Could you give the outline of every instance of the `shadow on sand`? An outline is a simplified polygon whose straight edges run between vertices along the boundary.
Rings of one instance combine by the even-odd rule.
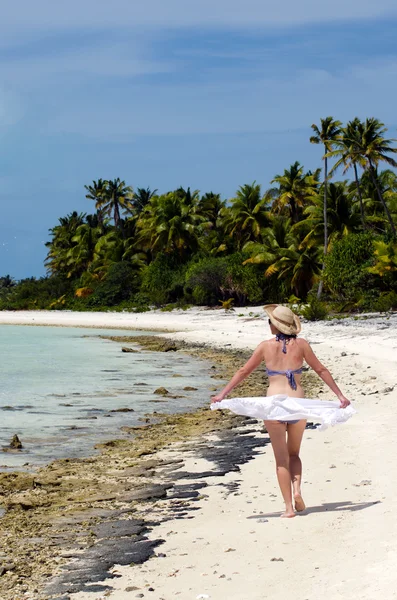
[[[353,512],[366,509],[382,502],[378,499],[377,501],[356,503],[349,501],[335,502],[325,503],[321,505],[308,507],[302,512],[297,514],[297,516],[306,516],[312,513],[333,512],[337,512],[348,511]],[[277,512],[256,514],[246,518],[250,519],[266,519],[278,517],[282,514],[282,510]]]

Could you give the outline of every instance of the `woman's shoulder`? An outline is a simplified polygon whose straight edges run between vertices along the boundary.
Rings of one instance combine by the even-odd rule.
[[[310,347],[310,345],[307,341],[306,339],[299,337],[296,338],[296,343],[297,343],[299,348],[303,350],[309,347]]]
[[[259,344],[258,348],[260,348],[264,354],[264,355],[267,353],[271,353],[277,343],[275,337],[272,338],[267,340],[265,340]]]

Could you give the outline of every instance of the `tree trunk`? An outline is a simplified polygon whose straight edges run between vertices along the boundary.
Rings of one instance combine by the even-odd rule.
[[[114,205],[114,221],[116,229],[119,227],[120,215],[119,211],[119,207],[117,201],[116,201]]]
[[[327,254],[328,240],[328,232],[327,209],[327,199],[328,171],[327,158],[325,155],[324,160],[324,204],[323,209],[324,231],[324,258]],[[323,289],[323,280],[322,275],[321,277],[317,294],[317,298],[320,299]],[[322,270],[322,274],[325,267],[325,262],[323,259]],[[327,149],[325,145],[325,153],[326,155]]]
[[[375,177],[374,168],[372,163],[370,159],[369,158],[370,172],[371,178],[374,185],[377,191],[378,197],[382,204],[388,219],[393,235],[393,237],[396,237],[396,229],[392,218],[390,212],[384,199],[378,184],[377,178]]]
[[[327,156],[324,159],[324,206],[323,210],[324,220],[324,257],[327,253],[328,241],[328,232],[327,209],[327,195],[328,177],[328,173]],[[325,153],[327,150],[325,147]]]
[[[357,169],[357,165],[354,163],[355,182],[356,182],[357,191],[359,199],[361,216],[363,228],[365,231],[367,228],[365,221],[364,209],[362,196],[359,181]]]
[[[292,223],[296,224],[299,221],[298,208],[294,199],[291,198],[290,203],[290,215],[292,222]]]

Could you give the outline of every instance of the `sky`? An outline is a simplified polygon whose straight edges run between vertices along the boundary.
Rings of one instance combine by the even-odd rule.
[[[85,198],[84,185],[98,179],[121,178],[134,188],[149,187],[164,192],[181,186],[220,193],[224,199],[232,197],[240,185],[257,181],[266,191],[272,178],[297,160],[309,170],[321,165],[321,147],[310,144],[311,124],[329,115],[344,122],[352,118],[374,116],[387,125],[390,139],[397,137],[397,117],[395,109],[397,93],[397,3],[393,0],[334,0],[331,4],[310,0],[269,3],[262,0],[147,0],[137,3],[130,0],[70,0],[60,3],[49,0],[2,0],[0,34],[0,276],[8,274],[17,279],[45,275],[44,261],[50,228],[71,211],[94,212],[93,202]]]

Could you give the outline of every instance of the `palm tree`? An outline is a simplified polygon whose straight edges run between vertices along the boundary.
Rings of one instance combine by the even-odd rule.
[[[303,248],[300,239],[291,224],[291,220],[279,215],[273,215],[272,220],[272,225],[263,231],[263,244],[249,242],[244,246],[243,251],[252,254],[243,264],[263,264],[267,267],[264,274],[266,278],[275,276],[299,298],[305,298],[321,272],[320,256],[318,247],[314,245]]]
[[[343,175],[347,172],[349,168],[353,168],[357,193],[359,199],[362,225],[365,230],[366,228],[363,200],[358,174],[357,165],[364,169],[365,165],[361,152],[361,134],[362,124],[358,117],[347,123],[346,127],[342,128],[341,135],[333,142],[336,149],[328,151],[327,157],[339,158],[330,172],[331,177],[342,164],[343,166]]]
[[[226,233],[237,241],[237,248],[240,249],[243,245],[249,241],[261,241],[261,230],[269,225],[270,221],[270,207],[267,196],[261,197],[261,187],[254,182],[252,185],[246,184],[240,187],[236,194],[236,197],[231,199],[231,206],[221,210],[220,214]]]
[[[8,289],[8,290],[16,286],[16,281],[9,275],[4,275],[6,276],[0,277],[0,289]]]
[[[220,194],[208,192],[201,197],[196,207],[196,213],[204,219],[200,227],[202,231],[199,241],[201,249],[207,254],[216,254],[220,252],[224,252],[228,247],[224,244],[225,238],[225,233],[222,224],[222,220],[221,216],[222,212],[225,207],[225,203],[221,198]]]
[[[101,280],[105,277],[109,269],[114,263],[123,262],[127,262],[138,271],[145,265],[146,259],[146,255],[136,249],[132,239],[125,239],[121,238],[117,231],[113,230],[99,238],[95,246],[93,253],[93,260],[88,270]]]
[[[158,190],[156,189],[152,191],[149,187],[145,188],[137,188],[137,189],[133,196],[133,203],[136,214],[140,214],[150,201],[152,197],[156,194]]]
[[[210,192],[203,195],[198,203],[197,208],[197,212],[204,217],[214,227],[220,215],[220,211],[225,207],[225,202],[221,200],[220,194]]]
[[[361,130],[362,134],[361,141],[361,156],[365,161],[372,180],[389,222],[393,236],[396,237],[396,229],[386,202],[382,194],[376,174],[376,169],[380,162],[384,162],[393,167],[397,168],[397,161],[387,155],[393,153],[397,153],[397,148],[391,146],[391,143],[397,140],[389,139],[385,139],[384,135],[387,130],[383,123],[372,117],[366,119]]]
[[[150,250],[154,255],[160,252],[175,253],[181,258],[195,251],[198,247],[200,230],[199,225],[204,222],[204,217],[196,213],[196,206],[191,197],[188,199],[191,204],[185,202],[186,197],[179,190],[160,196],[154,196],[140,216],[137,226],[138,231],[137,242],[142,244],[144,249]]]
[[[356,231],[359,227],[359,218],[356,212],[352,209],[352,205],[349,196],[349,191],[347,182],[336,182],[329,184],[328,188],[327,203],[327,216],[328,230],[327,241],[328,245],[351,232]],[[324,239],[324,205],[325,197],[320,194],[314,200],[312,205],[308,206],[304,211],[304,215],[306,218],[294,225],[292,230],[301,233],[305,236],[300,245],[303,248],[321,245]]]
[[[374,243],[374,252],[376,259],[376,263],[367,269],[370,273],[384,277],[394,276],[397,272],[397,243],[392,241],[388,243],[381,240],[376,240]]]
[[[324,163],[324,179],[323,183],[324,197],[323,209],[324,227],[324,257],[327,253],[328,243],[327,201],[328,185],[328,160],[327,153],[332,150],[334,142],[340,134],[340,128],[342,124],[340,121],[336,121],[330,116],[320,120],[320,128],[315,124],[310,125],[315,135],[310,137],[310,142],[317,144],[323,143],[324,147],[324,153],[323,157]],[[322,278],[318,290],[318,298],[321,296],[323,284]],[[324,270],[325,263],[323,263],[323,268]]]
[[[107,180],[97,179],[99,181],[93,180],[92,185],[83,185],[88,193],[86,194],[86,198],[95,201],[96,205],[96,208],[98,208],[98,203],[101,203],[106,190],[107,184]]]
[[[102,229],[99,225],[93,227],[88,223],[84,223],[77,228],[75,234],[72,238],[73,246],[69,249],[67,253],[69,270],[68,277],[80,276],[85,271],[89,268],[94,258],[94,253],[96,244],[103,234]]]
[[[285,169],[283,175],[276,175],[271,183],[276,183],[278,186],[278,197],[273,201],[272,211],[276,212],[280,212],[287,208],[291,219],[293,223],[298,222],[303,208],[307,205],[309,199],[317,195],[319,170],[314,173],[308,173],[304,174],[303,168],[297,160],[289,169]]]
[[[243,252],[251,254],[250,258],[245,260],[243,264],[265,264],[269,265],[273,263],[279,254],[281,249],[285,249],[296,243],[296,238],[291,233],[291,220],[280,215],[271,215],[271,224],[262,231],[262,241],[258,242],[248,241],[243,248]]]
[[[361,178],[360,185],[362,193],[367,222],[371,228],[382,233],[387,231],[389,223],[382,204],[379,198],[378,193],[371,176],[369,170],[365,170]],[[375,169],[375,179],[378,185],[382,195],[387,205],[393,220],[397,217],[397,174],[389,168],[380,172]]]
[[[98,179],[98,181],[93,180],[92,185],[84,186],[87,192],[88,192],[85,197],[95,202],[95,207],[97,211],[98,220],[102,225],[103,219],[102,205],[105,196],[108,182],[106,180]]]
[[[47,270],[52,274],[58,274],[71,277],[70,264],[70,257],[69,252],[74,246],[73,238],[78,228],[84,224],[86,214],[74,212],[66,216],[59,219],[59,224],[50,230],[52,239],[44,245],[49,249],[45,262]]]
[[[130,186],[126,186],[125,182],[117,178],[117,179],[106,181],[105,191],[98,203],[98,208],[102,210],[105,215],[113,216],[115,227],[120,229],[121,213],[133,213],[134,209],[134,205],[132,201],[133,197],[133,191]]]

